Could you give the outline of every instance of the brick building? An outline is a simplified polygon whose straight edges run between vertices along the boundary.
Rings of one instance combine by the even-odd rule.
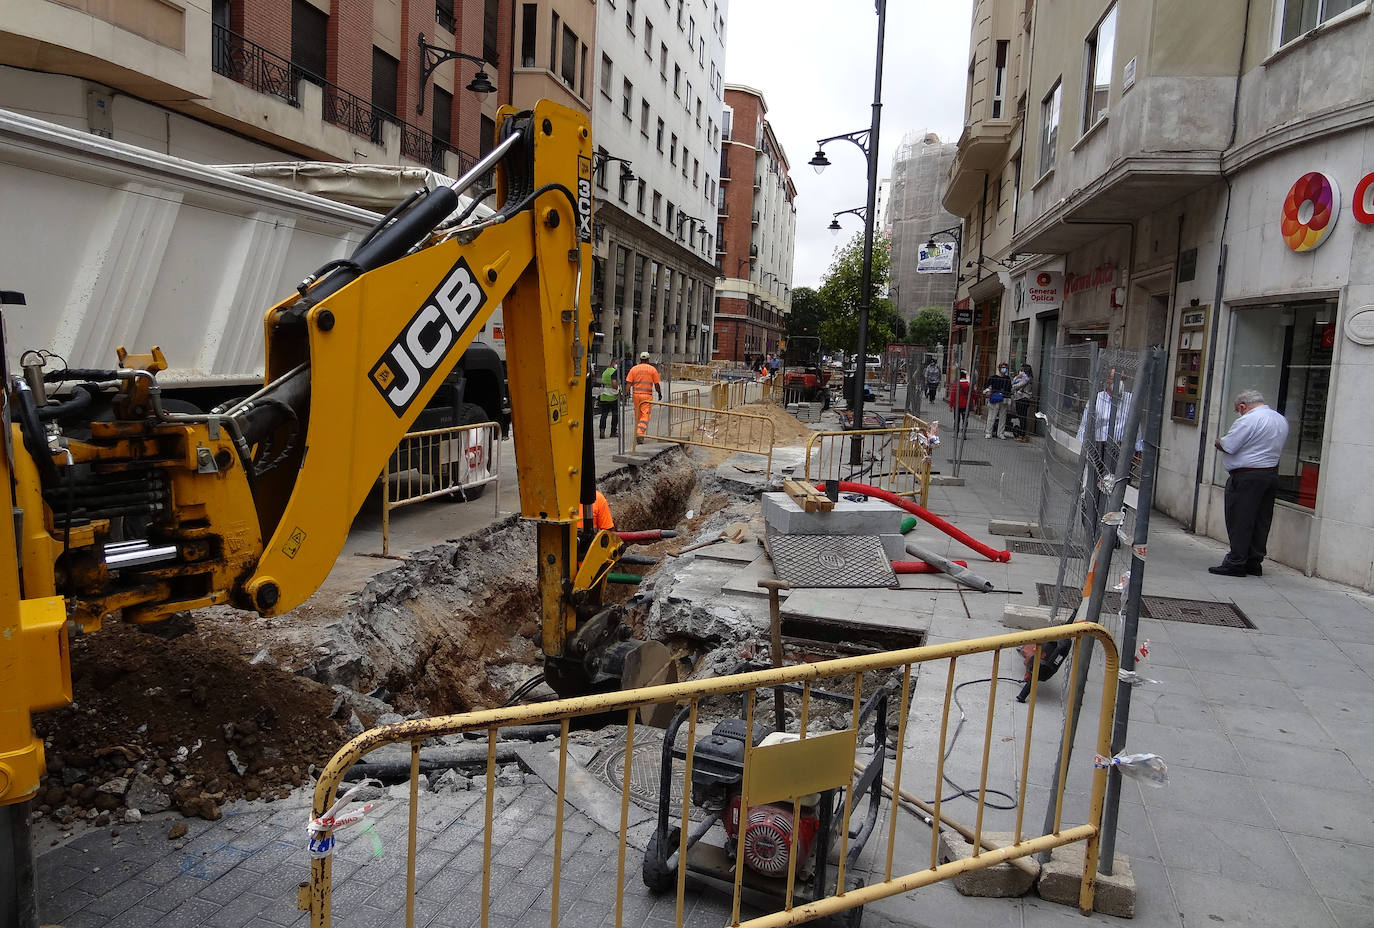
[[[725,85],[717,227],[717,307],[713,335],[712,358],[737,360],[779,350],[791,301],[796,219],[795,194],[787,159],[766,118],[767,108],[762,92],[744,85]]]
[[[512,90],[588,106],[568,85],[586,87],[585,62],[591,59],[592,16],[578,0],[520,4],[535,11],[538,29],[524,35],[513,20],[515,4],[501,0],[214,0],[201,6],[179,0],[121,0],[117,3],[54,3],[47,0],[8,0],[0,6],[0,107],[203,163],[304,159],[419,164],[456,176],[491,143],[498,105],[513,101]],[[456,60],[438,64],[420,85],[427,57],[419,36],[438,49],[455,50],[480,61]],[[561,46],[568,33],[557,27],[561,6],[573,11],[563,21],[582,25],[568,52]],[[535,65],[518,67],[516,37],[539,51]],[[466,89],[480,70],[495,89],[482,95]],[[570,57],[575,70],[566,80],[562,63]]]

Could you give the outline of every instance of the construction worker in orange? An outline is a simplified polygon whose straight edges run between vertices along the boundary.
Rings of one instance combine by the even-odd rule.
[[[652,398],[655,394],[658,400],[662,401],[661,378],[656,368],[649,362],[650,354],[646,350],[639,355],[639,363],[632,367],[626,376],[624,381],[631,386],[637,419],[636,431],[638,436],[645,436],[648,427],[652,410]]]
[[[614,523],[607,499],[601,491],[597,489],[592,510],[592,525],[595,530],[614,530]],[[580,506],[575,528],[580,531],[583,524],[583,508]]]

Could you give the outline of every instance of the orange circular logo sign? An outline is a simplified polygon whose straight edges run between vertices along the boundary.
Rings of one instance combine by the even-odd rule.
[[[1315,249],[1326,239],[1336,224],[1340,207],[1340,192],[1335,180],[1322,172],[1309,172],[1298,179],[1291,187],[1283,204],[1281,216],[1281,232],[1284,242],[1291,250],[1300,253]]]
[[[1051,282],[1051,275],[1047,272],[1040,272],[1036,279],[1038,286],[1047,287]]]

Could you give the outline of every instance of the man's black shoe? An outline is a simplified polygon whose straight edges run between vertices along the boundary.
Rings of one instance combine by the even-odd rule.
[[[1246,574],[1252,576],[1263,576],[1262,564],[1255,562],[1249,562],[1246,566]]]
[[[1213,574],[1236,577],[1243,577],[1247,575],[1247,571],[1245,567],[1234,567],[1223,564],[1214,566],[1208,568],[1208,572]]]

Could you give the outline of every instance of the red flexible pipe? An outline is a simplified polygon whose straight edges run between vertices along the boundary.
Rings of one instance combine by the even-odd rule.
[[[894,561],[890,563],[895,574],[919,574],[942,573],[940,569],[922,560],[915,561]],[[950,562],[967,568],[967,562],[959,560]]]
[[[656,530],[626,531],[615,532],[621,540],[627,544],[640,543],[652,543],[657,541],[676,537],[677,532],[673,530]]]
[[[969,547],[993,562],[1009,562],[1012,553],[1007,550],[998,550],[974,538],[942,518],[932,513],[913,501],[875,486],[848,481],[839,481],[839,490],[858,493],[892,503],[923,520]],[[825,491],[825,483],[821,482],[815,488]]]

